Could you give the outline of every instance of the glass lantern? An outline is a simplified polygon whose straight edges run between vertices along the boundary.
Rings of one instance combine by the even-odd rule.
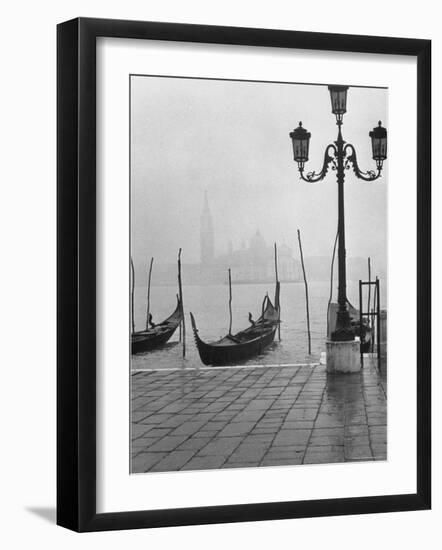
[[[311,135],[306,129],[302,127],[302,122],[299,122],[299,126],[295,129],[289,135],[292,140],[294,160],[297,162],[300,170],[303,170],[304,166],[304,163],[308,161],[309,147],[309,143]]]

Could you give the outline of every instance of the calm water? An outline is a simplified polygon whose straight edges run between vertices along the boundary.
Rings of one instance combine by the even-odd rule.
[[[274,344],[266,350],[263,355],[251,359],[244,364],[265,364],[314,362],[319,360],[320,353],[325,351],[326,316],[330,287],[328,282],[311,282],[309,286],[309,297],[312,355],[308,355],[308,344],[306,323],[305,292],[304,283],[281,283],[281,342],[276,338]],[[178,341],[179,336],[178,329],[166,346],[160,349],[132,357],[132,368],[184,368],[202,366],[193,338],[189,314],[190,310],[194,314],[201,338],[206,341],[216,340],[229,332],[228,285],[216,285],[198,286],[183,286],[183,296],[186,325],[186,358],[183,363],[181,346]],[[252,312],[254,320],[259,317],[263,298],[267,290],[273,302],[274,290],[273,285],[266,284],[242,284],[233,286],[233,318],[232,333],[248,327],[248,311]],[[176,307],[176,288],[155,286],[151,288],[151,311],[154,322],[162,322]],[[146,299],[146,289],[138,287],[135,290],[135,321],[137,330],[142,330],[145,321]],[[354,306],[358,308],[358,282],[348,282],[348,297]],[[386,307],[385,294],[381,289],[381,308]]]

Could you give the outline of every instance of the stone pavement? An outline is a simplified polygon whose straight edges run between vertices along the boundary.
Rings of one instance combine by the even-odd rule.
[[[373,365],[365,365],[361,373],[328,375],[323,365],[309,366],[257,367],[178,370],[139,371],[132,374],[131,427],[132,448],[131,473],[187,470],[327,463],[352,461],[385,460],[387,455],[386,382]]]

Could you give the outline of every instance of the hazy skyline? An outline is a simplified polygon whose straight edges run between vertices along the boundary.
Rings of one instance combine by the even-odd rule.
[[[183,259],[187,262],[200,262],[200,219],[206,190],[214,225],[216,255],[226,254],[230,241],[236,250],[259,230],[269,245],[273,241],[289,245],[296,255],[296,229],[301,229],[305,255],[310,256],[331,256],[337,226],[337,194],[336,173],[330,170],[325,180],[317,184],[301,182],[293,155],[289,134],[300,120],[311,133],[310,158],[305,171],[320,170],[326,145],[336,139],[337,129],[326,86],[135,76],[131,79],[131,176],[132,252],[135,264],[145,263],[151,255],[158,262],[174,262],[179,247],[183,247]],[[372,257],[382,271],[386,268],[388,159],[382,177],[373,183],[359,181],[350,169],[346,174],[345,197],[347,256]],[[387,129],[387,89],[350,88],[348,92],[347,113],[344,117],[343,138],[355,146],[361,170],[374,169],[369,133],[380,119]]]

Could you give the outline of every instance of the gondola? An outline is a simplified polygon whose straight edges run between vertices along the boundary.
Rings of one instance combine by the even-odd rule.
[[[364,317],[362,320],[362,327],[361,327],[359,310],[357,309],[347,300],[347,304],[351,322],[351,324],[355,332],[355,336],[359,337],[360,341],[360,345],[362,353],[366,353],[370,352],[373,343],[372,342],[373,333],[369,323],[369,319]]]
[[[373,332],[371,328],[367,319],[363,319],[362,326],[362,331],[359,318],[355,319],[351,317],[351,323],[355,331],[355,335],[359,337],[360,339],[361,353],[369,353],[373,346]]]
[[[182,341],[183,351],[183,357],[185,357],[185,329],[181,273],[181,247],[178,254],[178,285],[177,304],[175,309],[172,314],[160,323],[154,325],[150,311],[150,292],[153,257],[150,263],[147,292],[147,299],[146,322],[145,329],[141,331],[135,331],[134,308],[135,271],[131,258],[132,282],[132,302],[131,306],[132,314],[132,323],[131,348],[132,354],[136,354],[151,351],[167,343],[180,325],[180,341]]]
[[[183,320],[183,312],[180,299],[177,295],[177,305],[173,313],[166,319],[162,322],[146,330],[132,333],[132,354],[147,352],[157,348],[167,343]]]
[[[224,337],[217,341],[209,343],[204,342],[199,336],[194,315],[190,313],[193,332],[195,341],[201,360],[205,365],[218,366],[237,364],[250,358],[261,354],[274,340],[275,336],[280,320],[280,314],[279,295],[280,289],[279,282],[276,282],[275,305],[273,305],[267,294],[265,297],[262,306],[262,313],[259,319],[251,326],[233,335],[229,333]]]
[[[360,338],[361,352],[366,353],[370,352],[373,346],[373,332],[368,319],[365,316],[362,321],[362,331],[360,324],[360,315],[359,310],[354,307],[348,300],[347,302],[347,306],[352,326],[356,336]],[[331,338],[331,333],[335,330],[336,316],[339,305],[336,303],[331,303],[328,314],[328,338]]]

